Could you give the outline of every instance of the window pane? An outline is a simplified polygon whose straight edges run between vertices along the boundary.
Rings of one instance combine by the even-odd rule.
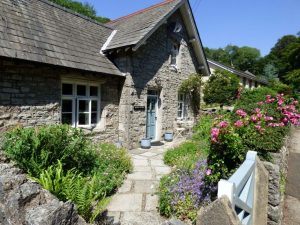
[[[82,96],[86,96],[86,86],[82,85],[77,85],[77,95]]]
[[[98,87],[92,86],[90,86],[90,96],[98,96]]]
[[[72,113],[72,100],[62,100],[62,112],[68,112]]]
[[[98,102],[96,101],[92,101],[92,110],[93,112],[97,112],[98,106]]]
[[[73,95],[73,85],[71,84],[67,84],[63,83],[62,86],[62,94],[65,95]]]
[[[89,100],[79,100],[79,112],[89,112]]]
[[[96,124],[97,122],[97,113],[92,113],[91,116],[91,122],[92,124]]]
[[[79,113],[79,119],[78,117],[79,123],[79,125],[89,125],[89,113]]]
[[[71,125],[72,123],[72,113],[63,113],[62,116],[62,124],[67,124]]]

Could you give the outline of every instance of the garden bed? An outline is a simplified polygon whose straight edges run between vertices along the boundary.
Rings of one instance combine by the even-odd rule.
[[[298,101],[292,98],[277,94],[273,90],[266,88],[256,88],[258,89],[244,91],[236,103],[233,112],[216,112],[214,116],[208,115],[200,117],[200,121],[194,130],[194,136],[190,141],[166,153],[165,158],[165,163],[169,164],[174,169],[170,176],[165,177],[161,180],[160,187],[160,214],[167,216],[175,216],[180,219],[195,222],[198,210],[203,206],[214,200],[216,196],[216,188],[217,184],[220,179],[228,179],[240,165],[244,161],[247,151],[256,151],[261,158],[267,161],[271,161],[280,164],[281,168],[277,174],[279,179],[274,181],[280,190],[280,177],[285,177],[286,169],[286,160],[287,152],[284,146],[286,142],[285,137],[288,135],[291,125],[300,125],[300,115],[297,109],[298,105]],[[276,202],[277,205],[269,206],[269,212],[280,204]],[[276,192],[275,196],[281,195]]]
[[[65,125],[54,125],[34,128],[17,128],[7,133],[4,138],[3,149],[8,157],[15,162],[18,167],[28,174],[30,178],[41,184],[42,186],[63,201],[71,201],[76,204],[79,213],[86,221],[91,222],[96,221],[101,213],[109,202],[111,196],[122,183],[127,173],[132,170],[132,165],[131,160],[125,149],[116,148],[115,145],[106,143],[94,144],[85,136],[82,130],[69,127]]]

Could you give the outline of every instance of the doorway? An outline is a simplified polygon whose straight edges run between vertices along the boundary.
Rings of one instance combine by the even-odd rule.
[[[157,110],[158,104],[157,106],[158,100],[158,92],[153,90],[149,90],[148,92],[147,101],[147,113],[146,132],[146,137],[152,140],[152,141],[156,140],[156,136],[157,118]]]

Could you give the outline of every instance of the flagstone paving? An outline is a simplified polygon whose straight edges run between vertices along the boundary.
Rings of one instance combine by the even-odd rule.
[[[164,145],[160,146],[152,146],[151,149],[137,149],[129,151],[130,155],[131,155],[134,167],[133,172],[127,176],[127,178],[119,189],[117,193],[113,198],[107,208],[107,213],[108,217],[113,217],[115,224],[128,225],[160,225],[165,221],[159,214],[157,209],[158,205],[158,197],[156,193],[159,183],[160,178],[164,175],[171,173],[171,168],[164,164],[163,159],[163,155],[168,149],[176,146],[183,142],[183,138],[172,142],[164,142]]]

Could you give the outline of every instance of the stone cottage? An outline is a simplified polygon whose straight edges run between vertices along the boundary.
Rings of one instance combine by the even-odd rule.
[[[209,64],[210,71],[213,75],[216,70],[224,70],[232,73],[236,75],[240,80],[240,85],[244,87],[244,88],[248,88],[252,89],[256,87],[263,86],[267,85],[268,83],[265,79],[255,76],[254,74],[248,71],[241,71],[223,64],[210,59],[207,59],[208,64]]]
[[[110,22],[104,25],[45,0],[1,0],[0,5],[0,133],[17,125],[28,126],[62,123],[87,130],[97,140],[120,141],[128,148],[135,148],[142,138],[147,137],[155,141],[160,140],[166,131],[174,131],[181,121],[193,121],[194,117],[187,97],[177,92],[180,84],[192,74],[198,73],[209,77],[209,68],[203,51],[201,42],[188,0],[169,0]]]

